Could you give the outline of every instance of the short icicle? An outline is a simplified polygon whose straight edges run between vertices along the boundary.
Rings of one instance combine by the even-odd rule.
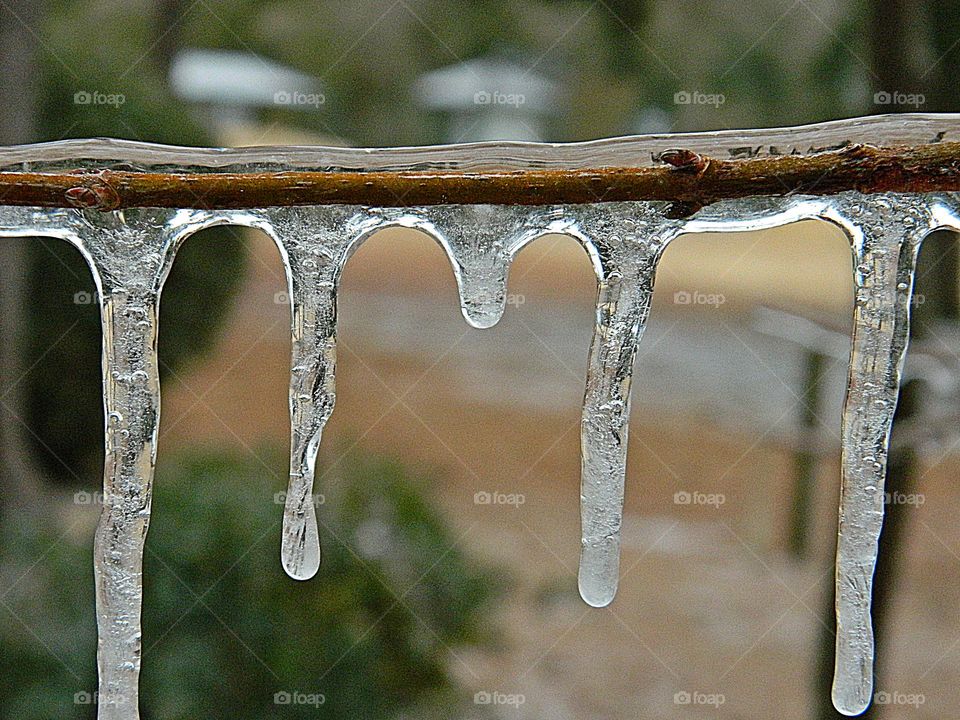
[[[650,309],[657,261],[666,245],[677,233],[681,223],[665,219],[662,204],[611,204],[590,208],[581,226],[595,248],[600,270],[594,334],[590,351],[581,426],[581,548],[578,583],[581,596],[591,606],[604,607],[614,600],[619,580],[620,552],[630,406],[630,388],[634,362]]]
[[[333,411],[335,400],[335,384],[337,300],[337,284],[355,230],[350,227],[351,209],[339,207],[312,208],[279,208],[268,211],[273,231],[284,252],[291,292],[292,324],[292,350],[290,395],[291,435],[290,477],[284,507],[281,559],[285,570],[293,579],[308,580],[316,574],[322,561],[314,494],[315,468],[323,430]]]
[[[531,214],[531,209],[517,206],[477,205],[448,206],[440,205],[400,210],[385,209],[378,211],[384,222],[418,229],[430,235],[441,244],[452,263],[460,297],[461,312],[470,326],[480,329],[491,328],[499,322],[505,309],[507,277],[511,260],[511,240],[518,236]]]
[[[890,433],[898,396],[901,370],[909,337],[909,315],[916,258],[920,243],[931,228],[929,201],[911,196],[878,195],[842,198],[825,216],[845,228],[853,242],[855,293],[852,346],[848,386],[842,417],[842,470],[836,572],[836,662],[832,696],[836,710],[848,716],[864,712],[871,702],[873,685],[874,638],[871,617],[872,584],[884,511],[884,485]]]

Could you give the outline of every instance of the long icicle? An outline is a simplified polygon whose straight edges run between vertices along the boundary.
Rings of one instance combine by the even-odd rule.
[[[137,691],[141,651],[142,553],[150,515],[159,397],[158,370],[156,356],[156,295],[129,292],[121,287],[104,291],[101,303],[103,329],[104,407],[106,419],[103,507],[94,545],[96,588],[98,609],[99,719],[106,720],[136,717]]]
[[[136,720],[138,716],[138,683],[141,655],[142,564],[144,543],[149,523],[160,406],[160,393],[157,350],[159,288],[174,255],[164,233],[171,212],[146,210],[109,213],[85,213],[79,232],[82,247],[98,277],[103,335],[103,363],[105,430],[105,453],[103,506],[95,537],[94,558],[97,609],[99,682],[98,720]]]
[[[932,229],[928,201],[908,196],[858,197],[840,204],[834,219],[848,230],[853,241],[855,294],[852,346],[848,387],[842,418],[842,471],[836,570],[836,604],[837,622],[835,674],[832,695],[836,710],[847,715],[861,714],[870,705],[873,685],[874,642],[871,615],[872,584],[884,511],[884,485],[890,433],[897,401],[901,370],[909,338],[909,315],[916,258],[921,240]]]
[[[630,402],[630,388],[635,357],[648,318],[653,291],[656,264],[667,243],[676,235],[678,223],[664,218],[662,207],[654,204],[612,204],[593,211],[584,226],[596,248],[600,269],[594,334],[590,350],[581,426],[581,550],[578,581],[581,596],[590,606],[603,607],[613,601],[618,586]]]

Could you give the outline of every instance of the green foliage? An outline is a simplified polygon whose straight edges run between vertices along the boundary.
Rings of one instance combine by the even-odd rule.
[[[343,477],[328,477],[324,484],[332,488],[320,510],[324,563],[316,579],[303,583],[288,579],[280,567],[278,549],[282,506],[275,501],[276,483],[265,483],[263,464],[253,460],[210,455],[189,457],[159,471],[144,568],[145,600],[143,644],[142,703],[144,720],[210,717],[242,719],[316,717],[316,705],[276,705],[275,693],[323,696],[323,718],[444,717],[471,697],[458,689],[450,671],[456,649],[492,642],[490,604],[500,590],[500,581],[471,562],[456,544],[456,538],[427,503],[421,481],[390,462],[353,460]],[[0,718],[92,718],[93,706],[74,703],[74,696],[95,689],[94,659],[95,633],[89,532],[77,532],[76,519],[45,525],[23,516],[0,525],[5,556],[3,584],[10,589],[1,606]],[[280,465],[280,456],[269,456],[269,465]]]

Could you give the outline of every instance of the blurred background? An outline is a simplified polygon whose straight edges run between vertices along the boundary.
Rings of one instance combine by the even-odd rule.
[[[280,256],[262,233],[223,228],[196,235],[181,250],[162,302],[163,413],[154,512],[146,552],[142,698],[143,718],[730,718],[836,718],[829,701],[833,645],[832,585],[839,473],[839,415],[849,343],[852,285],[848,241],[825,223],[806,222],[774,231],[677,239],[662,260],[651,319],[636,365],[620,594],[610,608],[590,609],[577,598],[579,419],[596,284],[584,252],[569,238],[543,237],[523,252],[511,271],[509,311],[497,327],[479,332],[462,322],[450,266],[436,244],[414,231],[386,230],[365,243],[346,268],[341,295],[337,408],[323,438],[316,486],[325,563],[316,579],[300,584],[285,577],[279,563],[280,520],[287,469],[290,320]],[[322,144],[375,146],[499,139],[571,141],[616,135],[799,124],[864,114],[960,110],[960,4],[953,2],[556,0],[281,2],[242,0],[4,0],[0,5],[0,142],[8,144],[100,135],[186,145]],[[92,550],[103,458],[99,324],[90,272],[71,246],[34,239],[0,245],[0,718],[93,718],[96,697]],[[873,718],[946,718],[960,702],[960,528],[957,524],[958,268],[955,238],[939,234],[925,242],[917,285],[911,353],[894,436],[885,531],[875,599],[879,657]]]

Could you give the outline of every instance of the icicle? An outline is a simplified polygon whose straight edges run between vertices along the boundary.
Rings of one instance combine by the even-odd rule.
[[[883,487],[889,437],[906,343],[914,268],[920,240],[936,225],[958,226],[955,198],[849,194],[833,199],[750,200],[728,204],[688,223],[666,219],[664,203],[606,203],[539,209],[481,206],[381,210],[343,206],[240,211],[135,210],[109,213],[0,207],[0,236],[49,236],[75,243],[90,264],[99,290],[102,320],[106,441],[104,501],[95,547],[100,719],[137,718],[142,590],[142,550],[148,525],[159,412],[159,387],[156,352],[158,303],[162,286],[180,242],[195,230],[222,223],[258,227],[275,238],[283,256],[291,295],[293,344],[290,405],[292,429],[290,482],[284,514],[283,565],[294,578],[308,578],[316,572],[321,557],[312,492],[319,441],[334,404],[337,282],[352,248],[375,231],[394,224],[424,230],[440,242],[453,262],[465,318],[476,327],[492,327],[503,313],[509,263],[525,244],[544,234],[561,233],[578,239],[588,252],[598,277],[596,327],[591,347],[582,420],[582,545],[579,585],[584,600],[595,607],[611,603],[617,588],[632,368],[650,307],[656,265],[666,244],[681,231],[756,229],[816,216],[833,221],[849,232],[853,247],[857,293],[849,385],[843,416],[843,469],[837,561],[837,659],[833,695],[836,708],[846,714],[860,714],[869,704],[872,688],[873,637],[870,616],[870,595],[883,509]]]
[[[315,208],[277,208],[267,212],[275,236],[283,254],[289,281],[292,316],[292,350],[290,395],[291,433],[290,475],[284,510],[281,556],[284,569],[292,578],[304,580],[314,577],[320,565],[321,551],[313,492],[316,462],[323,429],[331,416],[335,402],[336,322],[337,283],[357,231],[350,222],[356,210],[342,207],[319,207]]]
[[[142,600],[142,552],[149,519],[159,411],[159,381],[156,350],[159,289],[173,259],[173,245],[165,234],[166,223],[173,211],[82,212],[71,210],[40,210],[28,208],[4,208],[0,214],[0,236],[51,236],[69,241],[79,249],[90,266],[98,290],[103,330],[103,358],[105,433],[105,456],[103,506],[95,538],[94,563],[97,608],[99,685],[98,720],[138,719],[138,682],[141,649],[140,620]]]
[[[505,307],[507,278],[513,250],[511,242],[523,228],[532,211],[528,207],[476,205],[423,209],[431,219],[431,223],[439,232],[439,238],[450,256],[458,284],[462,313],[470,325],[477,328],[491,328],[501,319]]]
[[[391,226],[412,228],[426,233],[436,240],[445,251],[452,264],[459,291],[462,315],[472,327],[483,329],[493,327],[501,318],[505,309],[507,276],[514,251],[518,249],[511,240],[517,237],[529,223],[533,209],[516,206],[477,205],[447,206],[442,205],[407,209],[378,209],[364,220],[364,238],[374,231]]]
[[[595,329],[590,351],[581,427],[581,551],[578,583],[581,596],[590,606],[603,607],[613,601],[619,581],[620,539],[623,509],[630,399],[630,386],[636,352],[646,324],[652,297],[656,264],[668,241],[677,235],[681,222],[664,218],[666,206],[660,203],[611,203],[581,208],[577,211],[579,228],[573,235],[585,234],[594,249],[595,265],[599,273]]]
[[[493,327],[503,313],[510,260],[528,243],[545,234],[568,234],[584,244],[598,274],[597,322],[591,349],[582,421],[582,468],[581,491],[582,547],[579,581],[581,596],[592,606],[604,606],[613,600],[618,582],[620,537],[629,413],[629,387],[635,353],[648,316],[656,261],[668,241],[677,234],[683,222],[665,219],[666,203],[601,203],[589,206],[573,206],[538,209],[498,206],[441,206],[398,211],[382,210],[376,228],[389,224],[420,229],[437,239],[450,256],[458,283],[463,314],[470,324],[479,328]]]
[[[142,211],[109,212],[84,212],[74,224],[81,248],[91,265],[97,281],[103,330],[103,354],[105,445],[103,508],[96,533],[94,550],[97,610],[99,683],[98,720],[136,719],[138,715],[138,680],[140,665],[143,546],[149,522],[160,403],[157,357],[157,318],[160,287],[174,256],[170,245],[164,238],[165,224],[174,211]]]
[[[845,228],[852,239],[856,298],[848,388],[842,417],[842,468],[840,514],[836,569],[836,602],[837,622],[835,675],[832,696],[836,709],[847,716],[861,714],[868,706],[872,697],[874,648],[871,612],[872,583],[884,510],[884,484],[890,432],[897,400],[901,370],[908,339],[909,315],[915,266],[920,241],[932,228],[928,199],[891,195],[883,196],[849,196],[841,200],[823,215]]]
[[[483,328],[494,326],[503,313],[510,260],[528,243],[543,234],[568,234],[583,242],[593,261],[599,281],[596,328],[590,356],[582,423],[582,469],[581,492],[582,548],[579,581],[581,596],[592,606],[604,606],[613,600],[618,582],[620,540],[629,412],[629,389],[635,353],[648,316],[656,261],[668,241],[678,233],[681,221],[665,219],[666,203],[601,203],[589,206],[558,207],[545,210],[499,206],[441,206],[411,210],[380,210],[373,230],[391,224],[420,229],[437,239],[451,258],[460,290],[462,312],[472,326]]]

